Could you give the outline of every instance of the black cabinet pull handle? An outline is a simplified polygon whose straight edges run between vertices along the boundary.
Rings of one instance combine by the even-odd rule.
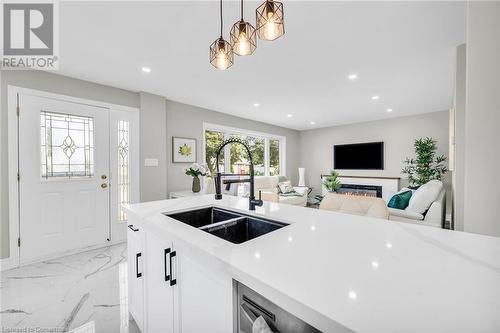
[[[169,259],[170,269],[171,277],[170,282],[170,286],[174,286],[176,283],[176,278],[175,280],[173,276],[172,263],[172,258],[176,256],[176,251],[172,251],[170,254]]]
[[[138,278],[142,276],[142,272],[141,274],[138,270],[138,262],[139,256],[140,258],[142,254],[140,253],[136,253],[136,278]]]
[[[129,227],[132,231],[136,232],[140,230],[136,228],[135,229],[133,225],[128,225],[128,229]]]
[[[170,279],[170,274],[167,274],[167,254],[169,254],[171,250],[170,248],[166,248],[168,249],[164,249],[164,259],[163,257],[164,265],[164,275],[165,281],[169,281]],[[171,268],[170,271],[171,273]]]

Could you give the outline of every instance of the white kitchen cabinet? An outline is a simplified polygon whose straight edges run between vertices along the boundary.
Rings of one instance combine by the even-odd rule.
[[[159,237],[150,232],[146,233],[146,263],[145,280],[146,300],[145,310],[146,323],[144,333],[164,333],[177,332],[173,327],[179,325],[175,322],[174,311],[174,297],[175,279],[172,273],[175,259],[171,241]]]
[[[208,333],[228,333],[233,332],[232,301],[232,278],[220,269],[220,264],[216,262],[213,258],[202,258],[182,250],[182,248],[176,248],[177,258],[176,264],[177,272],[177,284],[175,292],[175,308],[176,314],[179,318],[180,328],[175,332],[190,333],[197,333],[201,332]]]
[[[143,330],[144,324],[144,267],[143,263],[144,257],[144,239],[145,235],[144,231],[140,225],[136,223],[131,219],[128,226],[127,231],[128,270],[128,295],[129,311],[140,329]]]
[[[144,282],[145,286],[144,327],[143,333],[200,333],[231,333],[233,329],[232,304],[232,280],[230,276],[221,270],[219,262],[212,258],[191,252],[182,246],[178,246],[166,237],[158,235],[148,231],[145,236],[144,249]],[[129,258],[134,258],[133,253],[129,252]]]

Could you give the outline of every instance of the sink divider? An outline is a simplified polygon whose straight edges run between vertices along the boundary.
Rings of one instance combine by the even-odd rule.
[[[197,229],[203,230],[212,231],[221,229],[226,227],[235,225],[236,224],[241,220],[243,220],[247,218],[246,216],[241,216],[239,217],[233,218],[226,220],[218,222],[203,226],[202,226]]]

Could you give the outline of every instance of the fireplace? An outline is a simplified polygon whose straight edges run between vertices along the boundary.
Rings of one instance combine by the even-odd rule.
[[[382,186],[371,185],[351,184],[341,184],[341,189],[340,187],[337,191],[338,194],[352,195],[363,196],[375,197],[382,198]]]
[[[357,195],[379,197],[388,200],[390,196],[399,190],[399,177],[367,176],[347,176],[339,176],[339,180],[341,184],[342,188],[338,190],[339,193]],[[324,186],[322,186],[322,195],[329,193]],[[330,175],[321,175],[321,183],[323,180]]]

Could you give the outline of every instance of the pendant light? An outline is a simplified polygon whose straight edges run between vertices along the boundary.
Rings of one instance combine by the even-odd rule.
[[[256,28],[258,33],[258,37],[262,40],[272,41],[280,37],[285,33],[284,28],[284,20],[283,3],[271,0],[267,0],[256,9]]]
[[[225,70],[233,65],[233,51],[231,46],[228,42],[224,40],[222,36],[223,32],[223,27],[222,4],[222,0],[220,0],[220,37],[211,44],[209,52],[210,63],[216,68],[221,70]]]
[[[243,16],[243,0],[241,0],[241,19],[234,24],[231,30],[230,35],[230,41],[233,48],[234,53],[240,56],[251,55],[255,51],[256,47],[256,31],[254,27],[249,23],[244,21]]]

